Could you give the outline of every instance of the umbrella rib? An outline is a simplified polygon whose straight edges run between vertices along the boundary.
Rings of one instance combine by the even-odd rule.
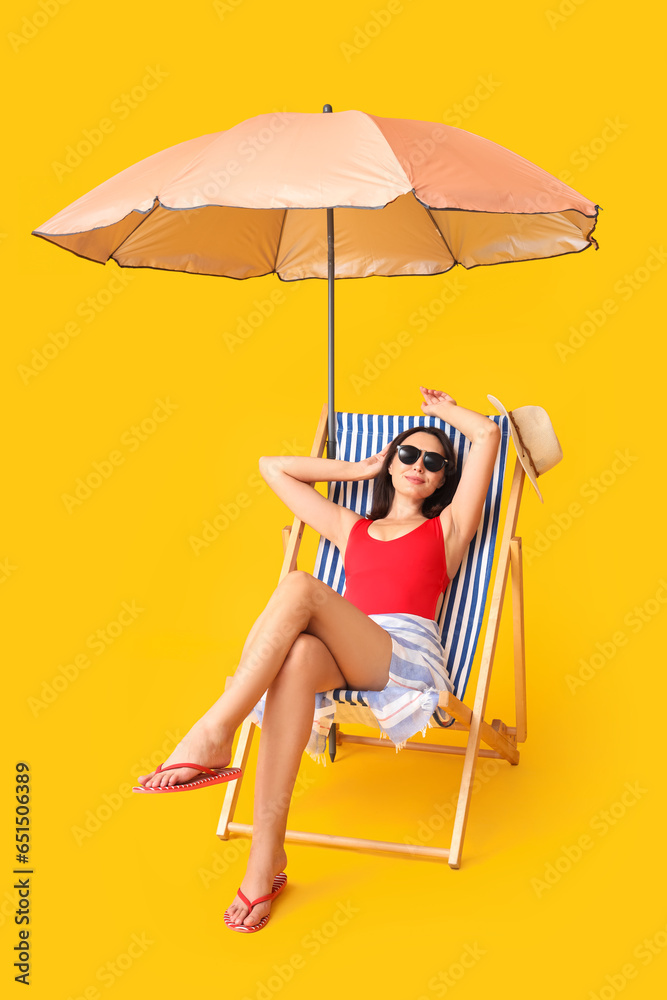
[[[423,205],[436,230],[455,264],[461,264],[455,257],[441,230],[435,221],[429,206]]]
[[[286,219],[287,209],[283,209],[283,214],[280,231],[278,237],[274,262],[274,267],[273,269],[274,273],[278,273],[277,268],[277,264],[279,256],[282,237],[285,223]]]
[[[163,207],[159,197],[159,195],[155,195],[152,207],[146,213],[142,213],[142,217],[134,228],[118,243],[110,254],[108,259],[114,259],[119,266],[123,266],[116,259],[115,255],[129,239],[135,235],[137,231],[152,215],[157,209]],[[132,211],[136,211],[134,208]]]

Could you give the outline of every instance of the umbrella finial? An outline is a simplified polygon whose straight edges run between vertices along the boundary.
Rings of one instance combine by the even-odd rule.
[[[332,113],[332,106],[329,104],[325,104],[323,108],[323,113]]]

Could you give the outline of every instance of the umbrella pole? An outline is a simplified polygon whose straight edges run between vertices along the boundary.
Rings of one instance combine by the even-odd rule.
[[[335,421],[334,382],[334,283],[335,277],[334,254],[334,209],[327,208],[328,274],[328,431],[327,454],[328,458],[334,458],[336,440]]]
[[[335,459],[336,443],[334,384],[334,289],[335,271],[334,248],[334,208],[327,208],[327,239],[328,261],[328,426],[327,457]],[[326,103],[323,108],[323,113],[332,113],[332,106]]]

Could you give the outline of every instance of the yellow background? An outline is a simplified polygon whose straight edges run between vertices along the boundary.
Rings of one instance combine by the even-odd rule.
[[[666,972],[661,713],[667,563],[661,546],[664,355],[658,260],[664,236],[662,130],[664,55],[657,8],[565,0],[445,5],[435,0],[403,0],[380,31],[365,27],[389,5],[340,1],[325,11],[312,4],[233,0],[228,5],[34,0],[4,7],[4,176],[2,264],[5,281],[3,530],[6,704],[3,728],[2,980],[19,995],[13,976],[13,767],[18,759],[30,762],[33,794],[32,997],[218,996],[227,998],[312,997],[330,993],[410,998],[489,996],[655,997]],[[309,449],[326,388],[326,285],[321,280],[283,285],[274,275],[246,282],[95,265],[30,236],[31,230],[115,172],[160,149],[274,109],[317,112],[324,102],[386,116],[450,122],[498,142],[560,176],[603,208],[596,233],[601,250],[505,267],[455,268],[448,276],[337,283],[337,407],[368,412],[419,412],[418,384],[447,389],[462,404],[490,414],[489,391],[510,407],[536,403],[547,408],[562,444],[565,460],[541,480],[544,506],[527,484],[517,531],[524,539],[529,733],[518,768],[500,765],[473,797],[461,868],[288,844],[290,881],[265,931],[247,939],[226,930],[221,919],[243,876],[248,842],[214,837],[223,789],[157,801],[127,795],[140,759],[171,750],[232,674],[245,635],[277,582],[285,508],[253,479],[259,455]],[[460,759],[348,747],[324,770],[305,757],[289,821],[292,827],[447,845],[450,825],[441,819],[458,787]],[[459,290],[450,305],[381,375],[359,389],[351,381],[450,283]],[[504,622],[487,714],[512,722],[510,629]],[[126,461],[70,514],[61,497],[119,446]],[[190,538],[243,491],[252,502],[197,556]],[[55,334],[74,320],[81,332],[26,384],[20,372]],[[134,601],[141,612],[99,656],[85,642]],[[278,288],[273,314],[232,351],[225,338]],[[64,172],[58,163],[105,117],[114,126],[80,163]],[[159,398],[175,404],[172,414],[135,448],[124,434],[151,414]],[[48,704],[34,706],[65,666],[87,651],[91,662]],[[118,273],[132,277],[90,321],[85,302],[105,303],[107,283]],[[160,82],[131,108],[123,102],[151,68]],[[256,742],[237,818],[249,821]],[[567,682],[598,654],[585,684]],[[583,345],[561,358],[574,327]]]

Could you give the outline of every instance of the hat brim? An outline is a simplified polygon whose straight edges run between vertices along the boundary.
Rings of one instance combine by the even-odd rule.
[[[545,503],[536,481],[536,475],[531,461],[521,442],[521,438],[516,425],[511,414],[497,398],[487,393],[487,398],[500,413],[507,417],[510,425],[511,434],[519,460],[526,474],[534,488],[540,502]]]

